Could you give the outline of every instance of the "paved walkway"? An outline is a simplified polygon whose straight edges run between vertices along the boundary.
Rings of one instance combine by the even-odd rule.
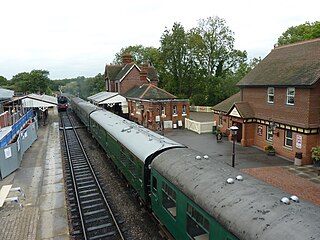
[[[24,208],[20,208],[16,205],[7,203],[0,210],[0,239],[11,240],[57,239],[69,239],[69,233],[66,207],[64,191],[64,183],[62,169],[58,120],[58,113],[53,111],[49,113],[49,124],[39,127],[38,138],[24,155],[20,168],[0,182],[0,187],[7,184],[13,184],[13,187],[21,187],[24,191],[26,195],[26,199],[20,198]]]
[[[253,147],[243,147],[239,144],[236,144],[235,149],[235,167],[246,173],[277,187],[283,190],[320,206],[320,176],[318,176],[318,170],[311,165],[305,166],[294,166],[292,161],[276,156],[268,156],[263,150]],[[220,142],[216,141],[215,135],[210,133],[204,134],[199,134],[183,129],[185,130],[176,130],[168,131],[164,133],[165,136],[196,150],[213,157],[216,161],[220,161],[231,166],[232,152],[232,144],[226,137]]]

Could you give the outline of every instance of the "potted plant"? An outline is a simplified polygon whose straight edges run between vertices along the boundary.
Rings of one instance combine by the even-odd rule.
[[[312,147],[311,152],[312,153],[311,157],[313,161],[314,166],[319,167],[320,167],[320,146],[315,146],[317,147]]]
[[[267,155],[274,156],[275,154],[275,150],[272,145],[268,145],[264,147],[265,152],[266,150]]]

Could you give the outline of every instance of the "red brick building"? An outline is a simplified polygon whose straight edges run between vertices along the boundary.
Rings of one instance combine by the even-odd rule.
[[[240,88],[240,92],[213,107],[214,111],[214,117],[222,131],[226,131],[230,126],[235,125],[239,127],[238,136],[238,140],[244,146],[254,145],[262,148],[266,145],[273,145],[277,154],[293,160],[295,157],[296,153],[302,153],[302,164],[308,164],[312,163],[311,154],[311,148],[320,144],[320,39],[312,40],[279,47],[277,47],[237,84]]]
[[[145,63],[140,67],[134,63],[131,55],[127,53],[123,55],[122,65],[107,65],[105,71],[106,89],[110,92],[117,92],[126,98],[128,102],[129,115],[129,119],[132,120],[153,130],[159,130],[177,128],[183,128],[185,123],[184,119],[189,117],[189,109],[190,105],[189,100],[184,99],[180,99],[157,86],[158,80],[158,76],[154,67]]]

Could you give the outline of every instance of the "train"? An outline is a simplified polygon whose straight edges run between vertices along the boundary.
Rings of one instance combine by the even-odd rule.
[[[58,106],[58,112],[67,111],[68,107],[68,99],[67,97],[63,95],[59,95],[57,98]]]
[[[103,149],[135,191],[143,203],[165,228],[174,239],[217,240],[256,240],[279,239],[283,240],[320,239],[320,207],[293,196],[225,164],[217,161],[213,158],[156,133],[146,128],[87,102],[79,98],[71,98],[71,107]]]

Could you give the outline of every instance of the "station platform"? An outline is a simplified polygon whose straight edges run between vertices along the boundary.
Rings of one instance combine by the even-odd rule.
[[[38,138],[33,144],[25,153],[22,160],[20,168],[2,180],[0,182],[0,188],[5,185],[12,184],[12,187],[20,187],[25,194],[25,198],[15,192],[10,192],[8,197],[18,196],[23,207],[13,203],[5,203],[0,210],[0,239],[13,240],[54,239],[69,239],[69,231],[66,206],[63,173],[60,147],[59,124],[59,120],[58,113],[56,108],[51,108],[49,112],[48,122],[39,124]]]

